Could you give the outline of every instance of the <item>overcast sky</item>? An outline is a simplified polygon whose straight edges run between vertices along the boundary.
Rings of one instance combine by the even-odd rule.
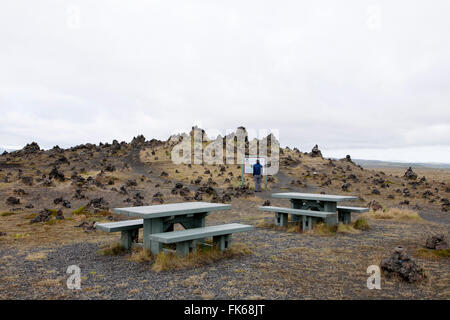
[[[450,2],[446,0],[370,1],[358,0],[334,1],[215,1],[211,0],[197,1],[118,1],[13,0],[0,2],[0,147],[18,148],[34,140],[44,148],[65,147],[88,142],[129,141],[141,132],[148,138],[168,139],[170,134],[187,130],[194,125],[221,132],[243,125],[250,129],[278,129],[281,146],[297,147],[307,152],[317,143],[327,157],[342,157],[349,153],[353,158],[411,161],[450,162]]]

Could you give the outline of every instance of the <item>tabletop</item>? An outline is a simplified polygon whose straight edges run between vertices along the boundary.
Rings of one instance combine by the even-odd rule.
[[[354,200],[358,200],[358,197],[352,196],[333,195],[321,194],[299,193],[293,192],[290,192],[286,193],[276,193],[272,194],[272,197],[277,198],[307,200],[328,201],[333,202],[350,201]]]
[[[146,219],[165,217],[171,216],[191,214],[209,212],[220,210],[231,210],[231,205],[215,203],[201,202],[184,202],[182,203],[164,204],[160,205],[146,206],[135,207],[121,208],[116,208],[112,211],[117,214],[122,214],[135,217]]]

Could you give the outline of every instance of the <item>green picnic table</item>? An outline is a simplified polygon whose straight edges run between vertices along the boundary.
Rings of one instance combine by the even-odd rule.
[[[352,212],[367,212],[368,208],[350,207],[338,206],[339,202],[358,200],[358,197],[352,196],[336,195],[318,194],[291,192],[286,193],[276,193],[271,196],[275,198],[289,199],[291,203],[291,208],[284,208],[267,206],[258,208],[259,210],[275,212],[275,224],[282,226],[287,226],[289,213],[291,216],[291,221],[295,223],[302,222],[303,229],[311,229],[314,222],[320,219],[324,220],[326,224],[335,225],[339,222],[350,223]]]
[[[150,239],[150,235],[173,231],[174,224],[179,223],[186,229],[197,228],[201,228],[205,227],[205,217],[211,212],[221,210],[230,210],[232,205],[203,202],[185,202],[178,203],[137,207],[121,208],[112,209],[114,213],[126,215],[133,217],[141,218],[143,225],[143,247],[150,250],[155,253],[160,252],[162,248],[162,243],[158,241],[154,241]]]

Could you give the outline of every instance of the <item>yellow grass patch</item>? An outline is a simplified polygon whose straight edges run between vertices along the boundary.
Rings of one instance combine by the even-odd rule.
[[[450,258],[450,249],[440,250],[434,250],[425,248],[421,248],[416,251],[416,253],[417,255],[424,258]]]
[[[167,253],[162,252],[158,254],[155,262],[152,267],[153,270],[158,272],[175,269],[182,269],[210,264],[223,259],[228,259],[250,254],[251,252],[246,245],[239,243],[233,243],[231,247],[223,252],[213,247],[199,247],[195,253],[190,253],[185,257],[179,257],[172,253],[171,252]]]
[[[39,252],[31,253],[26,256],[25,260],[31,261],[35,261],[47,259],[48,251],[41,251]]]
[[[155,257],[149,250],[145,249],[133,249],[131,256],[128,259],[128,260],[141,263],[144,262],[149,262],[155,260]]]
[[[371,210],[370,212],[362,214],[362,216],[372,219],[394,220],[399,221],[421,221],[423,220],[420,216],[418,212],[410,209],[396,208],[391,208],[384,210],[379,210],[375,211]]]
[[[58,278],[56,279],[46,279],[38,281],[35,285],[37,286],[44,287],[54,287],[62,285],[62,279]]]

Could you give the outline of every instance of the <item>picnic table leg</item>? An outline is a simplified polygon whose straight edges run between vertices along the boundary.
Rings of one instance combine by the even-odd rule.
[[[197,250],[197,244],[198,240],[194,240],[190,242],[190,249],[194,254]]]
[[[349,211],[339,211],[338,214],[339,218],[339,222],[341,222],[345,224],[350,224],[351,222],[351,212]]]
[[[155,219],[144,219],[143,234],[143,236],[144,248],[149,250],[154,254],[158,254],[162,249],[162,244],[159,242],[150,240],[149,237],[152,234],[158,233],[162,233],[163,231],[163,221],[160,217]]]
[[[337,213],[337,203],[335,202],[324,202],[324,211],[326,212],[330,212]],[[325,223],[333,226],[337,225],[338,221],[337,214],[334,216],[328,217],[325,221]]]
[[[122,247],[128,250],[129,249],[131,249],[132,239],[133,234],[132,233],[133,230],[127,230],[121,232],[121,238],[120,242]]]
[[[275,224],[278,226],[286,227],[288,224],[288,214],[282,213],[277,213],[279,212],[275,213]]]
[[[195,214],[193,220],[191,228],[201,228],[206,226],[206,217],[208,213],[197,213],[199,214]],[[206,239],[202,238],[197,240],[201,243],[204,243]]]
[[[216,246],[220,251],[224,251],[225,249],[226,244],[225,241],[225,236],[214,236],[213,239],[214,246]]]
[[[225,235],[225,247],[226,249],[230,248],[232,240],[232,234],[228,234],[230,235]]]
[[[302,220],[302,229],[303,231],[307,230],[307,225],[306,216],[301,216]]]
[[[189,252],[190,245],[190,241],[184,241],[182,242],[178,242],[176,245],[176,255],[180,257],[186,256]]]
[[[313,226],[313,222],[312,217],[307,217],[308,221],[308,229],[310,229],[311,230]]]
[[[303,209],[303,201],[300,201],[296,199],[291,199],[291,208],[296,209]],[[299,223],[301,218],[300,216],[291,214],[291,222],[298,223]]]

